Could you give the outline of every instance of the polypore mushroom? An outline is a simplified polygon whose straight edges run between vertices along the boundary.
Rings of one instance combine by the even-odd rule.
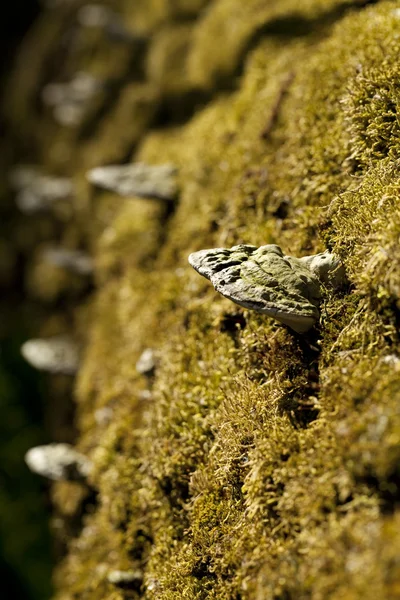
[[[143,573],[138,570],[119,570],[115,569],[110,571],[107,576],[108,582],[114,585],[119,587],[123,587],[130,584],[140,584],[143,580]]]
[[[143,351],[138,360],[136,364],[136,368],[137,372],[144,375],[149,376],[153,375],[156,367],[156,358],[154,352],[151,348],[148,348]]]
[[[47,371],[54,373],[73,375],[78,371],[80,358],[77,345],[68,337],[65,336],[61,337],[53,337],[45,339],[32,339],[25,342],[21,348],[21,352],[26,361],[32,366],[39,370]]]
[[[48,106],[53,109],[53,116],[61,125],[72,126],[79,125],[84,117],[89,104],[102,88],[103,84],[91,74],[84,72],[78,72],[69,82],[63,83],[49,83],[43,88],[42,95],[43,102]]]
[[[73,193],[73,185],[71,180],[67,178],[57,177],[41,174],[36,168],[22,165],[13,169],[10,174],[10,183],[13,189],[17,192],[16,199],[16,203],[21,212],[29,214],[40,212],[47,210],[56,202],[62,200],[70,198]]]
[[[66,270],[79,275],[91,275],[94,267],[92,258],[84,252],[77,250],[72,250],[64,248],[60,248],[50,247],[43,251],[42,257],[47,262],[55,266],[66,269]]]
[[[52,443],[47,445],[36,446],[28,450],[25,456],[25,462],[31,471],[52,480],[63,481],[85,481],[90,473],[93,465],[89,459],[74,449],[70,444],[64,443]]]
[[[241,244],[230,249],[218,248],[198,251],[189,255],[189,262],[196,271],[211,281],[217,291],[239,305],[273,317],[298,333],[304,333],[312,327],[319,317],[319,305],[322,297],[321,290],[322,284],[340,285],[344,278],[344,270],[336,256],[327,252],[301,258],[297,258],[284,255],[280,247],[272,244],[259,247]]]
[[[97,28],[103,31],[110,40],[126,43],[141,41],[142,39],[126,28],[121,16],[110,8],[103,5],[93,3],[82,6],[79,10],[77,16],[78,23],[83,27],[90,28]]]
[[[113,165],[98,167],[91,170],[87,173],[87,177],[88,181],[98,187],[112,191],[123,197],[127,197],[138,196],[142,198],[152,198],[170,201],[174,200],[178,192],[176,179],[177,169],[172,165],[163,165],[155,166],[139,162],[137,163],[122,165]]]

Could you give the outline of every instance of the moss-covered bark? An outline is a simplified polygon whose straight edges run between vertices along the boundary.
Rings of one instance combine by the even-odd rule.
[[[60,7],[44,16],[22,49],[6,102],[15,157],[37,162],[47,171],[71,175],[78,189],[71,212],[63,222],[37,218],[30,244],[56,239],[70,247],[86,246],[96,258],[96,288],[87,301],[63,276],[52,286],[53,272],[27,261],[32,292],[50,302],[64,297],[76,334],[85,345],[85,356],[76,384],[78,447],[95,461],[92,483],[98,490],[97,504],[83,518],[82,530],[68,541],[68,553],[56,570],[56,600],[185,599],[392,599],[400,597],[399,546],[400,371],[399,338],[400,250],[399,188],[399,88],[400,14],[397,1],[374,2],[296,1],[237,0],[126,2],[115,2],[126,24],[149,37],[140,48],[122,46],[75,26],[77,4]],[[301,337],[270,319],[241,309],[215,293],[187,264],[187,254],[197,249],[241,243],[277,243],[289,254],[300,256],[328,249],[340,255],[350,284],[339,293],[326,293],[319,327]],[[178,165],[180,196],[172,214],[159,204],[92,191],[84,178],[85,170],[99,164],[130,160]],[[81,69],[108,78],[109,86],[80,126],[67,130],[57,125],[39,101],[41,85],[55,78],[66,79]],[[146,347],[154,348],[159,361],[154,379],[147,380],[136,372],[135,362]],[[53,490],[58,512],[80,499],[80,489],[58,483]],[[119,588],[106,580],[111,569],[132,569],[141,575],[130,587]],[[30,73],[26,73],[27,55],[37,54]],[[24,216],[17,230],[28,227]]]

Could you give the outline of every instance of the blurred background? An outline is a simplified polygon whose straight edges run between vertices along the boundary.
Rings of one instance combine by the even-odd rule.
[[[1,314],[0,325],[0,570],[3,590],[1,596],[8,599],[45,600],[51,596],[51,574],[53,558],[47,511],[49,504],[47,484],[29,471],[24,462],[24,455],[29,447],[49,440],[49,432],[45,417],[45,387],[43,377],[24,361],[20,353],[21,343],[31,336],[40,320],[41,308],[27,301],[24,295],[23,277],[24,257],[15,243],[19,216],[7,184],[7,165],[12,159],[13,150],[7,143],[7,122],[2,114],[0,120],[2,144],[1,150],[0,219],[0,291]],[[4,5],[0,22],[0,78],[3,99],[10,73],[20,44],[39,13],[39,4],[34,0],[14,0]]]

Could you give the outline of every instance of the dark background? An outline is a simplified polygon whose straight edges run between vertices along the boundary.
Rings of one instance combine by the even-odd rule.
[[[1,597],[10,600],[47,600],[51,595],[51,580],[52,554],[48,523],[49,519],[49,502],[46,484],[29,472],[23,461],[24,454],[29,447],[45,441],[46,435],[43,428],[45,403],[43,379],[23,361],[20,355],[20,345],[29,335],[29,328],[21,275],[23,265],[16,264],[12,277],[0,283],[0,576],[2,583]],[[25,34],[39,14],[41,6],[34,0],[13,0],[3,3],[0,24],[0,102],[7,85],[7,79],[20,44]],[[7,172],[1,172],[0,217],[0,242],[4,242],[0,250],[4,252],[12,241],[12,230],[8,223],[17,220],[18,216],[7,192]],[[7,126],[0,112],[2,135]],[[3,143],[8,143],[3,135]]]
[[[14,54],[23,36],[39,13],[40,9],[39,3],[34,0],[12,0],[9,2],[4,2],[2,8],[2,17],[0,21],[0,53],[1,58],[0,67],[2,73],[7,72],[10,66]]]

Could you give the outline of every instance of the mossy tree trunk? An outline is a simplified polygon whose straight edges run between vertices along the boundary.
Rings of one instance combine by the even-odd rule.
[[[55,573],[56,600],[177,599],[393,599],[400,596],[399,547],[400,372],[399,337],[400,250],[399,171],[400,150],[399,93],[400,10],[397,2],[254,0],[119,1],[112,4],[136,39],[127,43],[108,38],[103,27],[87,29],[79,23],[80,2],[59,2],[45,12],[25,40],[8,86],[5,103],[13,162],[31,162],[47,173],[72,177],[76,191],[69,205],[57,206],[52,214],[19,217],[9,249],[26,257],[26,293],[49,307],[40,333],[52,333],[69,328],[85,349],[75,387],[77,447],[95,462],[91,485],[99,491],[95,502],[82,504],[85,493],[78,484],[59,483],[52,488],[54,509],[66,524],[86,505],[79,528],[61,526],[67,550]],[[319,324],[303,337],[264,316],[240,308],[220,296],[186,262],[190,251],[240,243],[280,245],[286,254],[302,256],[329,249],[338,255],[346,268],[348,286],[337,293],[326,290]],[[84,175],[94,166],[134,161],[178,166],[179,196],[173,209],[160,202],[119,196],[90,187]],[[42,87],[54,81],[68,81],[81,70],[100,80],[100,90],[74,125],[61,126],[55,113],[43,103]],[[40,249],[51,243],[86,249],[95,259],[94,287],[42,262]],[[144,349],[153,348],[157,362],[155,375],[146,379],[134,366]],[[130,585],[110,583],[110,571],[134,572]]]

